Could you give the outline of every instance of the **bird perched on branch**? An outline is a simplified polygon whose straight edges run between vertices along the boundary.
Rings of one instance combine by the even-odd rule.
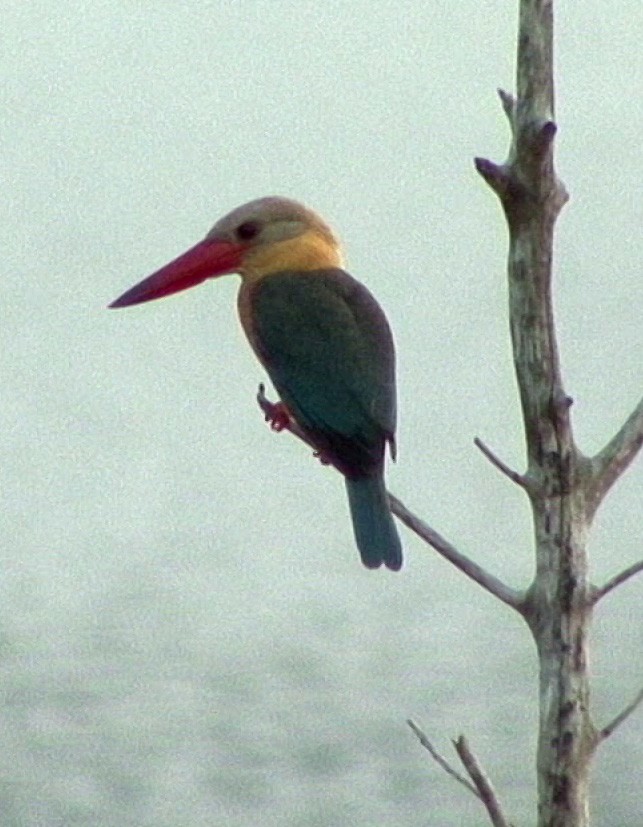
[[[119,308],[163,297],[224,274],[239,273],[242,281],[237,301],[241,324],[254,351],[268,373],[281,399],[280,417],[292,417],[323,460],[339,469],[345,480],[356,542],[365,567],[376,568],[383,564],[396,571],[402,564],[402,548],[389,507],[384,478],[385,446],[395,459],[396,396],[394,343],[386,317],[371,293],[344,270],[339,242],[331,229],[314,211],[292,200],[271,196],[242,205],[218,221],[204,239],[182,255],[123,294],[109,306]]]

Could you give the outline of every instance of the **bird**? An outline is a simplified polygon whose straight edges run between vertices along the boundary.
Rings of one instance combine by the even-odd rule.
[[[355,540],[364,565],[371,570],[383,565],[396,572],[402,565],[402,545],[392,517],[384,478],[386,448],[395,461],[396,396],[394,339],[386,316],[371,292],[345,270],[341,245],[335,232],[314,210],[290,198],[271,196],[250,201],[222,217],[199,243],[121,295],[108,307],[121,308],[164,297],[194,286],[210,278],[235,273],[241,275],[238,309],[242,329],[279,395],[281,416],[292,418],[324,463],[333,465],[344,477]]]

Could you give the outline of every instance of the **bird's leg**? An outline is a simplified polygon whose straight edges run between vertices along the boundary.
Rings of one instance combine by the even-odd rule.
[[[316,449],[310,440],[304,433],[283,402],[279,401],[275,403],[271,402],[265,395],[265,386],[261,383],[258,390],[257,401],[264,414],[265,421],[270,423],[271,428],[277,432],[287,429],[293,433],[313,448],[313,456],[318,459],[324,465],[333,465],[332,461],[323,450]]]

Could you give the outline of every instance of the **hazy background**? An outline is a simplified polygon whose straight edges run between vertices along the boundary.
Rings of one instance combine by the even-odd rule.
[[[479,434],[510,464],[523,469],[523,442],[508,342],[504,269],[506,234],[500,208],[472,168],[473,155],[504,159],[509,135],[494,89],[513,88],[516,2],[281,2],[94,2],[73,9],[50,2],[3,3],[0,40],[2,191],[2,495],[0,812],[6,825],[288,825],[454,825],[486,823],[481,807],[427,758],[403,722],[411,715],[449,755],[451,738],[466,732],[516,823],[532,823],[537,665],[530,637],[517,618],[403,529],[407,563],[401,575],[363,570],[354,547],[341,479],[289,436],[270,433],[253,399],[263,375],[240,332],[235,310],[236,276],[130,311],[107,312],[104,306],[126,288],[200,239],[219,216],[248,199],[277,193],[304,200],[330,220],[345,240],[350,270],[370,286],[390,316],[399,352],[399,462],[389,472],[390,489],[461,548],[514,585],[525,586],[533,569],[527,501],[471,445]],[[577,439],[588,454],[602,446],[636,403],[641,391],[643,340],[641,110],[643,5],[637,0],[613,6],[596,1],[557,5],[558,169],[572,195],[557,227],[556,306],[566,388],[573,397]],[[630,582],[599,605],[594,629],[594,713],[603,724],[632,697],[642,679],[641,583]],[[640,712],[602,748],[595,766],[593,803],[597,825],[640,824],[643,721]],[[618,485],[596,520],[591,542],[592,574],[597,583],[641,557],[641,462]]]

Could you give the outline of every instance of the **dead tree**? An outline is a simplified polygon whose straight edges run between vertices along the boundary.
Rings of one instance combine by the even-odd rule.
[[[554,150],[553,0],[520,0],[516,96],[500,91],[500,98],[511,129],[512,141],[507,161],[500,165],[478,157],[475,167],[500,200],[509,229],[508,278],[510,326],[514,363],[520,394],[527,453],[526,471],[520,474],[510,469],[479,440],[475,443],[500,471],[527,493],[532,509],[536,563],[535,579],[525,592],[515,592],[464,558],[431,531],[424,538],[474,579],[522,615],[535,638],[539,659],[539,728],[537,758],[538,827],[585,827],[589,824],[588,791],[590,762],[597,747],[643,701],[643,691],[608,724],[597,728],[590,714],[589,635],[593,608],[609,591],[643,569],[641,560],[596,589],[588,580],[587,541],[594,514],[615,481],[632,462],[643,441],[643,400],[604,448],[594,458],[583,455],[574,441],[570,398],[565,391],[561,375],[551,297],[553,236],[556,219],[568,196],[554,170]],[[477,780],[464,756],[462,738],[455,745],[494,825],[508,825],[489,783]],[[413,522],[412,514],[399,514],[408,525]]]
[[[598,601],[631,576],[643,571],[641,560],[597,588],[588,581],[587,542],[593,516],[613,484],[632,462],[643,442],[643,399],[611,440],[593,457],[584,456],[573,440],[572,401],[563,387],[551,300],[553,235],[556,219],[568,196],[554,169],[554,141],[557,129],[554,119],[553,46],[553,0],[520,0],[516,94],[498,93],[512,133],[508,158],[502,165],[477,157],[476,169],[499,198],[509,229],[508,275],[509,315],[514,364],[519,388],[526,444],[526,471],[514,472],[478,438],[474,443],[500,472],[525,491],[532,508],[536,573],[532,584],[524,591],[509,587],[463,554],[390,494],[392,509],[399,519],[454,565],[518,613],[528,625],[535,640],[539,659],[539,726],[537,756],[538,827],[588,827],[589,767],[596,748],[643,702],[643,691],[608,723],[598,727],[592,719],[590,706],[589,635],[593,609]],[[489,780],[463,736],[453,743],[467,774],[457,771],[435,748],[420,727],[408,721],[422,744],[443,768],[482,801],[494,827],[511,825]],[[268,415],[273,408],[260,388],[259,403]],[[294,422],[288,428],[305,440]]]

